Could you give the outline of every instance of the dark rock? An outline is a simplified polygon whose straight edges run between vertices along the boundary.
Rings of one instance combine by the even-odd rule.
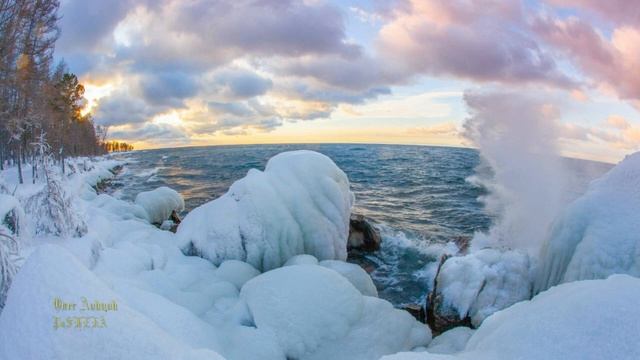
[[[461,319],[457,311],[449,306],[445,305],[443,297],[438,288],[438,277],[443,265],[450,256],[445,254],[441,257],[434,281],[432,291],[427,295],[426,304],[426,322],[435,336],[453,328],[461,326],[472,327],[471,319],[468,315]]]
[[[379,232],[364,215],[357,214],[352,214],[350,218],[350,226],[347,247],[348,250],[358,250],[366,252],[372,252],[380,249],[381,237]]]
[[[426,315],[424,309],[424,307],[418,304],[410,304],[405,306],[404,305],[403,310],[404,310],[411,314],[416,320],[422,323],[425,323],[426,319]]]
[[[173,210],[170,216],[169,220],[171,220],[173,224],[172,225],[170,229],[171,232],[176,233],[178,226],[181,222],[180,216],[178,214],[175,210]]]

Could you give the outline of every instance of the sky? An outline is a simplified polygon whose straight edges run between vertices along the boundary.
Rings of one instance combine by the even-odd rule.
[[[60,11],[62,32],[56,48],[56,58],[63,59],[86,87],[87,111],[98,125],[109,126],[109,139],[131,142],[137,149],[197,145],[272,143],[377,143],[474,146],[465,136],[465,122],[476,113],[498,114],[502,102],[526,102],[521,109],[552,119],[553,134],[563,155],[612,162],[618,161],[627,154],[640,149],[640,1],[636,0],[300,0],[63,0]],[[483,94],[492,101],[476,101]],[[528,115],[513,121],[527,121]]]

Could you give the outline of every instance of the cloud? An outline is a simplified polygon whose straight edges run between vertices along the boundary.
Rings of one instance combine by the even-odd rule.
[[[529,83],[540,83],[561,87],[575,86],[575,82],[561,71],[553,58],[527,31],[519,2],[513,1],[484,0],[471,2],[461,1],[414,0],[410,11],[400,11],[394,19],[381,29],[379,42],[380,52],[391,56],[394,62],[403,64],[409,72],[440,76],[453,76],[483,82],[498,82],[510,84]]]
[[[264,94],[271,89],[273,82],[269,79],[250,71],[233,69],[231,70],[226,70],[215,74],[212,81],[215,86],[220,88],[222,95],[233,98],[249,98],[259,96]]]
[[[549,0],[548,2],[558,7],[571,8],[579,8],[596,13],[604,18],[618,23],[631,24],[631,25],[640,23],[640,6],[628,0]]]
[[[184,106],[183,100],[195,96],[200,86],[193,75],[177,72],[173,73],[169,72],[157,72],[155,73],[148,73],[143,75],[140,81],[141,92],[145,100],[151,104],[163,106],[180,107]]]
[[[625,26],[614,29],[610,39],[606,38],[589,23],[577,17],[562,19],[550,16],[539,16],[532,22],[532,29],[549,44],[572,59],[590,78],[603,83],[612,89],[623,99],[640,99],[640,74],[637,70],[640,66],[640,29]]]
[[[110,126],[114,125],[135,124],[139,124],[147,121],[159,111],[151,107],[141,98],[134,96],[125,91],[121,90],[99,100],[96,111],[93,117],[98,125],[105,125]]]
[[[140,125],[116,128],[111,131],[111,136],[116,139],[138,141],[145,141],[150,140],[156,142],[167,142],[174,143],[187,140],[190,138],[183,128],[169,124],[158,124],[148,122]]]

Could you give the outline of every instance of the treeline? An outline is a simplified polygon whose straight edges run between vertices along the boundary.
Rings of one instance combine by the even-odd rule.
[[[103,143],[104,150],[107,152],[120,152],[131,151],[134,149],[133,145],[129,144],[125,142],[112,141],[108,141]]]
[[[55,43],[60,35],[58,10],[60,5],[59,0],[0,0],[0,170],[8,161],[17,165],[22,183],[22,164],[36,156],[44,139],[48,145],[49,153],[59,162],[64,163],[64,158],[70,156],[97,155],[105,152],[104,142],[106,135],[106,129],[96,128],[90,116],[82,113],[81,109],[85,103],[84,88],[75,75],[71,73],[63,62],[53,67],[53,56]]]

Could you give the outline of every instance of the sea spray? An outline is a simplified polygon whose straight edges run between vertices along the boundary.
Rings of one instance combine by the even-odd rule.
[[[487,92],[467,92],[464,97],[471,115],[464,124],[463,134],[480,152],[482,160],[474,176],[468,179],[487,188],[488,194],[481,198],[487,211],[497,219],[487,233],[475,233],[471,247],[477,249],[489,246],[501,246],[526,250],[531,254],[537,254],[551,223],[562,207],[565,176],[558,150],[558,113],[555,106],[547,99],[497,91]]]

